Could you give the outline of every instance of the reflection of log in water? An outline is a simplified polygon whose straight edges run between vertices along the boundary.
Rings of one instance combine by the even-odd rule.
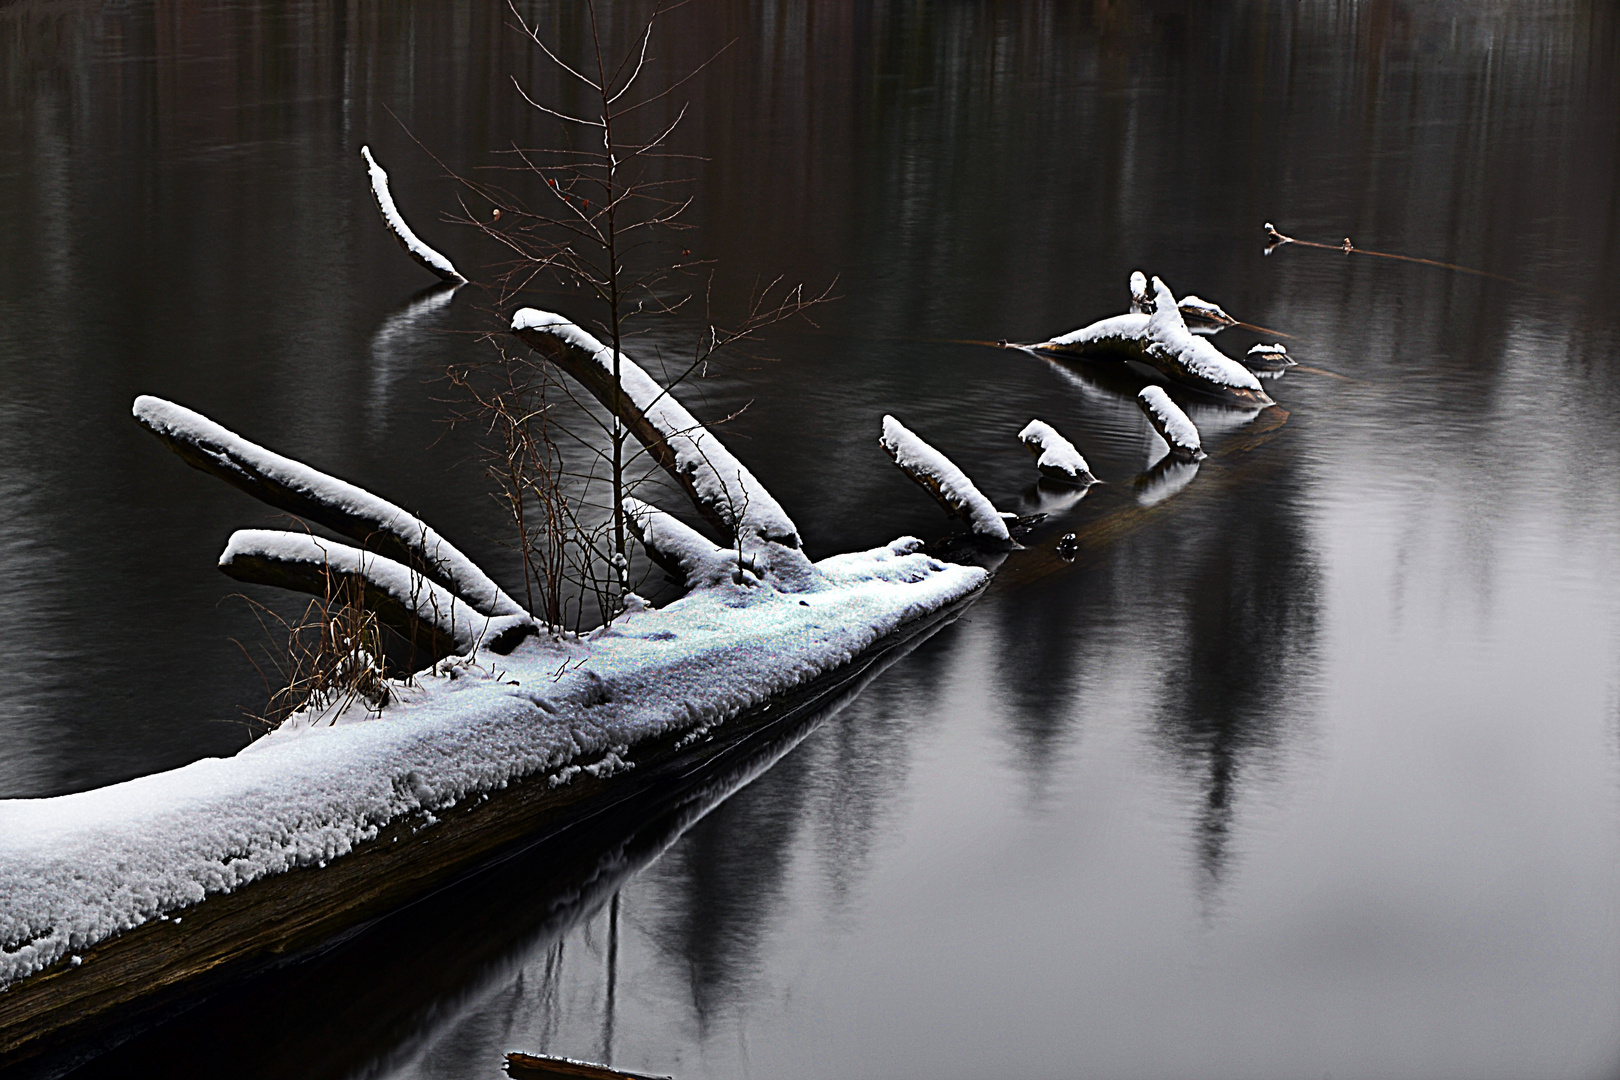
[[[140,1033],[150,1014],[78,1042],[43,1064],[56,1072],[116,1042],[124,1044],[88,1062],[77,1075],[82,1080],[130,1076],[141,1062],[164,1060],[176,1075],[216,1071],[227,1061],[232,1077],[336,1077],[379,1072],[410,1059],[467,1011],[508,986],[540,952],[549,950],[573,928],[595,916],[629,879],[658,858],[697,821],[764,772],[853,700],[883,671],[960,614],[958,607],[921,622],[795,702],[783,704],[753,727],[735,720],[714,730],[719,748],[677,771],[644,778],[634,793],[411,906],[400,909],[329,948],[225,989],[159,1027]],[[267,1017],[300,1037],[266,1042],[261,1037]],[[531,1050],[594,1057],[601,1048],[530,1046]],[[240,1053],[244,1044],[257,1047],[251,1056]],[[185,1004],[170,1001],[168,1015]]]
[[[369,433],[376,439],[386,431],[389,414],[389,398],[394,387],[407,373],[424,371],[433,354],[427,332],[441,314],[448,311],[458,286],[450,283],[441,283],[419,291],[383,320],[371,338],[370,351],[372,361],[370,385],[366,406]]]

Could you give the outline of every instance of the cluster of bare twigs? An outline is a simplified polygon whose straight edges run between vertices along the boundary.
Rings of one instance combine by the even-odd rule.
[[[382,625],[366,605],[361,583],[327,572],[327,596],[312,598],[299,615],[291,619],[244,595],[259,623],[265,638],[258,657],[239,641],[235,642],[262,676],[268,701],[262,714],[244,710],[248,724],[255,729],[273,730],[298,710],[308,711],[311,724],[331,723],[354,705],[376,714],[391,700],[392,692],[384,670]]]
[[[563,148],[512,147],[480,177],[456,176],[466,189],[460,219],[509,252],[494,286],[501,307],[542,280],[576,289],[593,304],[588,323],[612,351],[613,396],[605,417],[586,407],[538,361],[497,346],[498,358],[449,373],[470,404],[454,419],[479,425],[496,494],[511,520],[522,557],[530,609],[555,627],[585,617],[586,596],[592,596],[603,620],[618,614],[631,587],[624,501],[658,469],[643,449],[626,445],[628,432],[621,415],[620,349],[653,318],[681,314],[701,292],[705,315],[688,351],[678,357],[655,355],[666,391],[706,372],[710,358],[770,325],[798,316],[831,297],[832,285],[813,295],[778,278],[752,291],[743,319],[723,330],[710,318],[712,277],[676,237],[693,227],[682,218],[694,200],[692,177],[666,175],[670,162],[694,160],[669,148],[688,106],[668,104],[654,121],[655,107],[704,70],[730,46],[660,85],[652,85],[654,27],[677,4],[656,6],[623,54],[610,58],[595,3],[589,1],[584,60],[570,63],[509,0],[513,25],[578,91],[573,112],[544,103],[512,80],[526,104],[559,123]],[[586,454],[585,468],[565,468],[559,443]],[[566,395],[575,405],[564,422],[552,409]]]

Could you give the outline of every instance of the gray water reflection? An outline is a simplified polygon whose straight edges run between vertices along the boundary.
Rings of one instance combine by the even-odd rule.
[[[717,296],[740,296],[759,275],[840,281],[841,302],[692,388],[703,418],[744,410],[727,436],[802,526],[812,555],[942,531],[937,511],[874,448],[877,417],[890,410],[959,459],[997,503],[1052,515],[988,597],[624,887],[619,905],[559,940],[480,938],[500,958],[476,993],[406,961],[389,978],[418,981],[409,1026],[371,1026],[333,1065],[373,1075],[476,1076],[511,1046],[593,1056],[676,1075],[1603,1076],[1620,1057],[1620,803],[1612,683],[1620,629],[1620,373],[1619,20],[1609,4],[1420,5],[1362,4],[715,4],[676,17],[663,55],[675,69],[739,41],[691,90],[698,255],[718,259]],[[457,170],[552,135],[509,91],[509,73],[546,95],[558,84],[505,30],[500,9],[469,4],[98,4],[18,0],[0,9],[0,651],[20,659],[0,685],[0,796],[78,790],[241,745],[228,720],[256,687],[228,639],[252,629],[211,566],[226,535],[261,509],[176,463],[127,420],[135,392],[165,393],[419,510],[508,582],[513,569],[473,456],[419,380],[472,355],[494,302],[470,288],[441,308],[377,224],[353,152],[369,141],[425,235],[480,281],[502,256],[439,218],[456,196],[386,110]],[[1289,417],[1261,446],[1232,455],[1266,418],[1200,411],[1212,461],[1132,487],[1161,451],[1131,399],[1139,379],[971,343],[1039,339],[1121,309],[1124,275],[1139,267],[1284,334],[1303,367],[1271,385]],[[1014,434],[1035,415],[1072,437],[1107,484],[1074,501],[1043,490]],[[1525,285],[1287,246],[1262,256],[1260,222],[1293,234],[1490,269]],[[1045,545],[1127,511],[1130,524],[1061,564]],[[568,49],[584,41],[578,5],[526,5]],[[1272,336],[1233,328],[1213,339],[1231,355]],[[643,7],[612,5],[615,41]],[[573,310],[577,297],[540,293],[523,301]],[[342,1011],[307,1030],[338,1040]],[[673,354],[692,327],[655,339]]]

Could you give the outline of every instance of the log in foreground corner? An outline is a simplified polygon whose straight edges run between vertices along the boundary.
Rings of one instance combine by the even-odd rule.
[[[614,351],[562,316],[525,307],[515,314],[510,328],[517,337],[586,388],[606,408],[617,416],[653,457],[681,486],[705,520],[755,558],[758,568],[789,590],[809,587],[814,578],[796,526],[766,488],[731,452],[661,385],[621,351],[618,357],[618,383],[614,379]]]
[[[949,458],[916,435],[892,416],[885,415],[879,443],[897,467],[932,496],[950,517],[966,521],[976,539],[996,545],[1008,545],[1012,543],[1006,521],[993,505]]]

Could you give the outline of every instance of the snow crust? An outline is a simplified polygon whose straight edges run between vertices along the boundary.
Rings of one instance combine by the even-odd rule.
[[[54,799],[0,800],[0,988],[120,933],[269,876],[342,858],[392,824],[429,829],[444,810],[531,776],[561,785],[584,773],[601,776],[635,767],[636,746],[648,738],[712,726],[845,662],[907,622],[968,596],[988,579],[981,568],[941,563],[916,552],[921,542],[904,537],[888,547],[830,558],[815,565],[820,588],[807,594],[726,584],[694,592],[662,609],[637,608],[587,637],[529,637],[506,658],[480,654],[446,659],[396,691],[379,715],[365,722],[284,725],[233,757],[205,759],[172,771]]]
[[[1037,468],[1043,475],[1074,483],[1090,483],[1096,481],[1087,463],[1075,446],[1044,421],[1033,419],[1019,432],[1019,439],[1032,452],[1038,455]]]
[[[477,610],[490,615],[521,615],[524,610],[463,553],[414,514],[363,489],[256,445],[192,410],[160,398],[144,395],[135,398],[133,413],[137,420],[157,433],[189,444],[209,457],[223,470],[248,478],[260,477],[368,523],[375,532],[388,534],[422,551],[435,575],[449,582],[456,594]]]
[[[717,510],[732,531],[746,541],[755,538],[797,551],[801,546],[798,530],[787,514],[753,474],[665,388],[622,352],[619,356],[620,384],[625,395],[659,432],[675,456],[678,470],[690,480],[699,497]],[[542,331],[589,355],[610,376],[613,368],[613,351],[577,325],[558,314],[527,308],[516,311],[511,324],[512,331]],[[772,563],[785,559],[781,551],[770,554]]]
[[[367,165],[372,192],[387,228],[398,238],[409,254],[425,267],[446,280],[460,284],[467,281],[446,257],[426,244],[412,231],[399,212],[390,191],[387,174],[375,160],[367,146],[361,146],[360,153]]]
[[[1152,425],[1169,446],[1171,453],[1179,458],[1191,460],[1203,457],[1199,433],[1189,417],[1169,396],[1161,386],[1147,385],[1138,393],[1137,401]]]
[[[1224,355],[1208,341],[1191,333],[1187,328],[1175,298],[1159,278],[1153,277],[1152,282],[1156,306],[1148,321],[1148,353],[1167,359],[1171,364],[1198,379],[1217,387],[1247,390],[1263,395],[1261,384],[1248,369]]]
[[[1043,343],[1037,348],[1095,346],[1105,344],[1127,344],[1143,347],[1150,323],[1150,315],[1134,312],[1103,319]]]
[[[998,541],[1011,540],[1006,522],[992,504],[951,460],[908,429],[891,415],[883,417],[880,444],[903,471],[938,495],[949,506],[951,514],[965,519],[975,534]]]

